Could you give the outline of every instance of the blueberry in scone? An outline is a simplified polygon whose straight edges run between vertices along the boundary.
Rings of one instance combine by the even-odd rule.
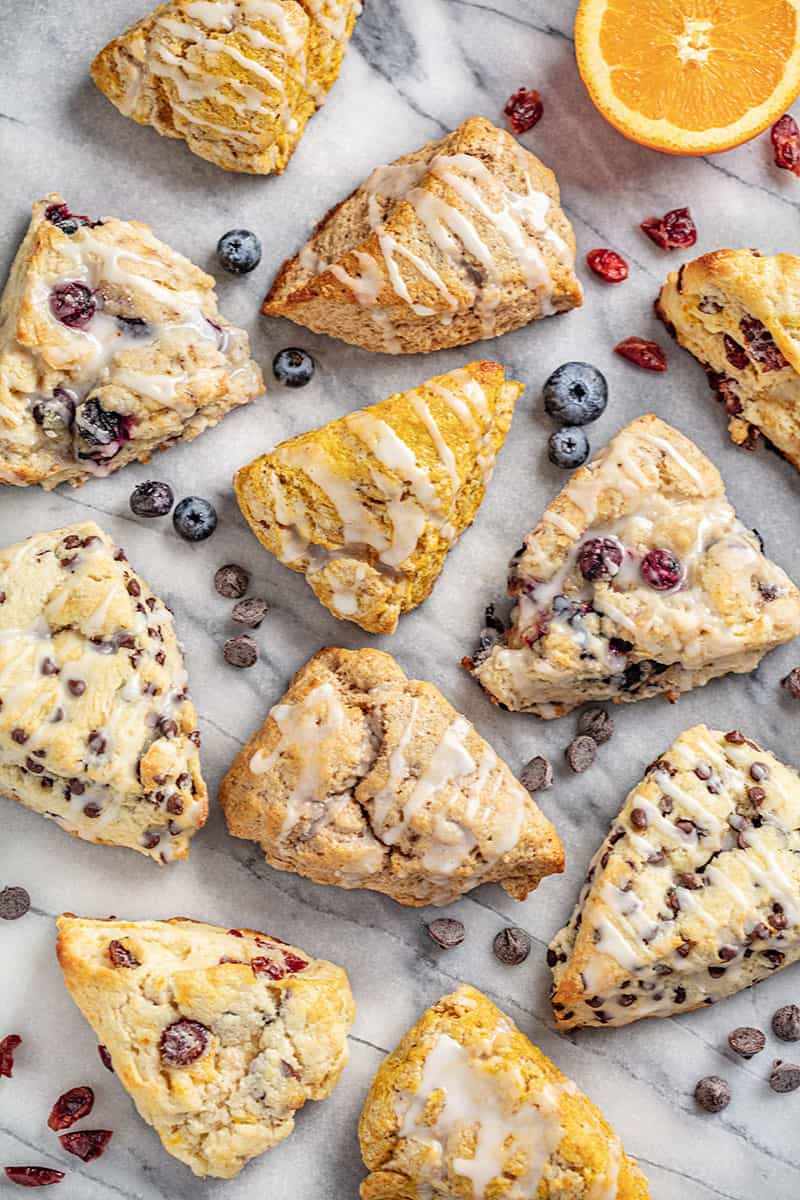
[[[347,1035],[354,1019],[354,1004],[345,971],[331,963],[314,958],[276,938],[250,929],[226,929],[181,918],[139,921],[83,919],[66,914],[58,919],[57,955],[69,993],[107,1051],[116,1077],[130,1094],[142,1118],[155,1129],[167,1152],[189,1166],[195,1175],[233,1178],[252,1159],[288,1137],[294,1128],[294,1112],[310,1100],[324,1099],[332,1092],[347,1061]]]

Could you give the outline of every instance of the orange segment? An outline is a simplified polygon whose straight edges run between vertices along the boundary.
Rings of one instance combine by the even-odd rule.
[[[580,0],[575,27],[576,54],[580,73],[596,106],[609,122],[631,139],[660,150],[678,154],[704,154],[727,149],[757,135],[787,109],[800,92],[800,0]]]

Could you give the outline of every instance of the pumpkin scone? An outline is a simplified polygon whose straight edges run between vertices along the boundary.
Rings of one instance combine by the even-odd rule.
[[[472,117],[454,131],[387,166],[378,167],[353,194],[329,211],[297,256],[285,262],[265,300],[262,311],[372,351],[415,353],[457,346],[506,333],[539,318],[580,306],[583,293],[574,272],[576,239],[561,206],[556,176],[512,136],[481,117]]]
[[[785,573],[765,556],[758,534],[744,527],[727,498],[718,470],[688,438],[651,414],[627,425],[590,464],[575,473],[511,561],[507,588],[517,601],[504,637],[483,637],[478,655],[464,661],[493,699],[512,710],[532,712],[543,718],[559,717],[587,700],[635,701],[663,693],[670,700],[723,674],[753,671],[765,653],[800,634],[800,593]]]
[[[392,633],[401,615],[427,599],[443,567],[447,551],[475,517],[507,433],[522,384],[506,380],[502,366],[493,362],[475,362],[290,440],[239,470],[234,480],[239,506],[261,543],[285,565],[302,574],[322,604],[338,618],[352,621],[371,633]]]
[[[362,1156],[370,1173],[360,1187],[361,1200],[422,1200],[433,1197],[450,1200],[636,1200],[649,1200],[647,1181],[595,1105],[478,990],[464,984],[429,1009],[379,1067],[362,1112],[359,1129]]]
[[[286,693],[241,752],[222,783],[220,800],[231,835],[258,841],[269,865],[303,875],[319,883],[380,891],[407,905],[447,904],[483,882],[498,882],[510,896],[522,900],[546,876],[563,870],[564,850],[554,829],[528,793],[465,717],[458,713],[432,684],[408,678],[391,656],[379,651],[326,648],[313,657],[295,676]]]
[[[93,81],[124,115],[169,137],[183,139],[192,152],[227,170],[265,175],[283,171],[301,138],[309,118],[321,107],[338,75],[362,0],[171,0],[152,11],[101,50],[90,67]]]
[[[736,729],[725,733],[699,725],[682,733],[630,793],[609,834],[594,857],[571,920],[553,940],[547,954],[554,978],[553,1008],[560,1027],[622,1025],[645,1017],[669,1015],[709,1005],[761,980],[800,959],[800,777]]]
[[[249,357],[248,335],[227,322],[218,311],[213,279],[158,239],[145,224],[108,217],[96,220],[72,213],[59,193],[52,193],[33,206],[32,222],[16,256],[0,305],[0,482],[24,486],[38,483],[48,490],[67,480],[75,487],[93,476],[105,476],[132,461],[148,461],[153,451],[192,439],[221,420],[231,409],[249,402],[264,390],[260,369]]]
[[[196,713],[188,697],[186,671],[171,612],[127,562],[124,552],[92,521],[34,535],[0,551],[0,793],[57,822],[64,830],[86,841],[130,847],[162,863],[187,857],[190,837],[205,823],[208,796],[200,769]]]
[[[132,1098],[141,1117],[154,1128],[167,1152],[190,1167],[195,1175],[232,1179],[252,1159],[288,1137],[294,1129],[294,1112],[310,1100],[324,1099],[334,1090],[348,1058],[347,1035],[354,1019],[354,1003],[345,971],[329,962],[318,960],[270,935],[247,929],[228,930],[182,918],[137,921],[84,919],[65,914],[58,919],[57,955],[68,991],[109,1055],[114,1073]]]

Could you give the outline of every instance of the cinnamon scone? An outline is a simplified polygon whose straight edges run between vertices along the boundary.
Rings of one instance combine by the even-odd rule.
[[[263,391],[261,372],[249,356],[248,335],[227,322],[218,312],[213,279],[158,239],[145,224],[108,217],[96,221],[71,212],[60,194],[52,193],[33,206],[33,220],[16,256],[0,305],[0,482],[22,485],[39,483],[48,490],[67,480],[76,487],[91,476],[106,475],[132,461],[147,461],[154,450],[193,438]]]
[[[378,167],[354,193],[330,211],[297,256],[284,263],[264,303],[262,311],[375,352],[415,353],[462,345],[516,329],[536,319],[573,308],[582,302],[582,290],[574,273],[575,238],[561,206],[555,175],[513,137],[481,117],[472,117],[454,131],[387,166]]]
[[[424,1197],[455,1197],[478,1200],[649,1200],[648,1183],[598,1109],[487,997],[471,986],[463,985],[428,1009],[378,1069],[362,1112],[359,1129],[362,1156],[370,1174],[360,1187],[361,1200],[420,1200]]]
[[[493,699],[514,711],[527,711],[546,718],[559,717],[586,700],[636,701],[662,692],[669,700],[722,674],[752,671],[766,652],[800,634],[800,593],[784,572],[764,555],[760,538],[737,518],[716,468],[688,438],[653,415],[643,415],[625,427],[591,463],[576,472],[511,561],[508,588],[517,601],[504,637],[484,638],[477,656],[464,661]]]
[[[187,857],[190,837],[205,823],[208,796],[200,769],[196,713],[188,697],[186,674],[170,611],[127,562],[124,552],[92,521],[34,535],[0,551],[0,793],[51,819],[68,832],[87,841],[130,847],[162,863]]]
[[[284,696],[240,753],[222,783],[220,800],[231,835],[259,842],[269,865],[306,876],[319,883],[380,891],[407,905],[447,904],[483,882],[498,882],[509,895],[522,901],[546,875],[563,871],[563,848],[554,829],[528,793],[465,717],[459,714],[432,684],[408,678],[392,657],[379,651],[326,648],[313,657],[295,676]]]
[[[135,921],[82,919],[66,914],[58,919],[57,955],[69,993],[108,1054],[115,1075],[132,1098],[141,1117],[154,1128],[167,1152],[189,1166],[195,1175],[233,1178],[252,1159],[288,1137],[294,1129],[294,1112],[310,1100],[324,1099],[332,1092],[347,1061],[347,1035],[354,1019],[354,1004],[345,971],[329,962],[314,959],[277,938],[249,929],[225,929],[185,919]]]
[[[401,614],[419,605],[431,592],[451,546],[475,517],[512,419],[514,403],[524,385],[505,379],[502,366],[492,362],[475,362],[310,432],[291,438],[239,470],[234,481],[241,510],[262,544],[284,564],[303,574],[317,597],[337,618],[353,621],[368,632],[393,633]]]
[[[341,68],[345,51],[361,8],[361,0],[171,0],[152,11],[100,51],[90,68],[94,82],[124,115],[169,137],[183,139],[192,152],[227,170],[259,174],[281,173],[303,135],[308,119],[321,107]]]
[[[571,920],[554,939],[547,953],[554,977],[553,1006],[559,1026],[621,1025],[646,1017],[667,1015],[709,1005],[754,983],[800,958],[800,777],[737,730],[724,733],[700,725],[681,734],[630,793],[609,834],[594,857]]]

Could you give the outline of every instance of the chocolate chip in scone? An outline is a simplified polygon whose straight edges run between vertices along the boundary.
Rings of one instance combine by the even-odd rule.
[[[597,749],[597,743],[594,738],[588,735],[579,735],[570,743],[565,752],[569,767],[576,773],[581,773],[588,769],[594,761]]]
[[[549,788],[553,781],[553,769],[551,763],[545,757],[536,755],[521,770],[519,776],[520,783],[532,794]]]
[[[218,593],[225,598],[238,599],[245,595],[249,582],[249,573],[242,567],[237,564],[225,564],[216,571],[214,578],[214,586]]]
[[[248,668],[256,663],[258,656],[258,648],[255,642],[249,635],[244,634],[227,640],[223,648],[223,656],[227,663],[238,668]]]
[[[780,1060],[775,1060],[769,1078],[769,1086],[775,1093],[788,1093],[800,1088],[800,1065],[784,1062]]]
[[[635,807],[631,813],[631,823],[637,830],[645,830],[648,826],[648,819],[646,811],[639,807]]]
[[[578,734],[590,735],[598,746],[608,742],[614,733],[614,725],[613,718],[605,709],[598,707],[592,707],[583,711],[578,720]]]
[[[248,597],[237,602],[232,611],[231,615],[233,620],[252,628],[258,628],[262,622],[268,610],[268,603],[261,597]]]
[[[461,921],[451,918],[437,918],[426,926],[428,934],[435,943],[443,949],[451,949],[461,944],[465,936],[465,927]]]
[[[789,1004],[778,1009],[772,1017],[772,1031],[781,1041],[792,1042],[800,1040],[800,1009],[797,1005]]]
[[[521,964],[528,958],[531,946],[531,940],[526,931],[518,927],[507,927],[498,932],[493,941],[493,951],[498,960],[505,965],[513,966]]]
[[[699,1080],[694,1090],[694,1097],[701,1108],[710,1113],[720,1113],[731,1101],[731,1092],[729,1084],[719,1076],[708,1076]]]
[[[29,894],[26,889],[20,886],[9,886],[0,890],[0,919],[7,920],[15,920],[20,918],[28,912],[31,903]]]
[[[764,1049],[766,1042],[765,1034],[757,1028],[744,1026],[735,1029],[728,1035],[728,1043],[730,1047],[736,1054],[745,1059],[750,1059]]]
[[[800,668],[793,668],[781,681],[781,685],[791,698],[796,700],[800,700]]]

